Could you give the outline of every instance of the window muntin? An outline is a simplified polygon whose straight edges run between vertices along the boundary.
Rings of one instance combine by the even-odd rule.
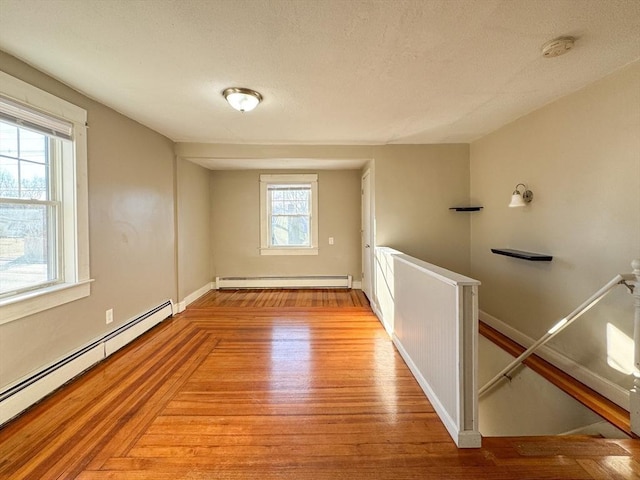
[[[269,227],[269,247],[311,247],[311,219],[312,211],[311,184],[269,184],[268,189],[268,206],[270,218]]]
[[[260,204],[261,210],[261,255],[318,255],[318,225],[317,174],[285,174],[275,175],[265,174],[260,176],[261,194]]]
[[[42,133],[32,131],[0,120],[0,298],[9,295],[13,295],[62,281],[58,247],[61,243],[59,227],[62,203],[58,196],[60,189],[55,183],[56,142],[61,142]]]

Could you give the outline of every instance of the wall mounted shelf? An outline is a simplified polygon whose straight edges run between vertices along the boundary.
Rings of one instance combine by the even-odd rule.
[[[450,207],[449,209],[451,210],[465,212],[478,211],[482,209],[484,207],[480,206],[461,206],[459,207]]]
[[[553,257],[549,255],[511,249],[496,249],[492,248],[491,251],[495,254],[518,258],[530,261],[552,261]]]

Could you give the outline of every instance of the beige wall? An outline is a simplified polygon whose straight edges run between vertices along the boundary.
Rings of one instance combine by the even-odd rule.
[[[376,244],[393,248],[420,259],[463,274],[469,274],[470,256],[470,220],[472,213],[451,211],[448,207],[468,204],[469,194],[469,146],[465,144],[445,145],[398,145],[377,147],[375,153],[375,188]]]
[[[536,339],[619,272],[629,272],[632,258],[640,258],[640,64],[636,63],[584,89],[557,101],[506,126],[471,145],[471,197],[485,206],[484,210],[472,217],[471,240],[471,275],[480,280],[480,309]],[[631,379],[607,365],[607,323],[611,323],[628,335],[632,336],[632,297],[621,287],[577,323],[564,331],[552,344],[555,348],[592,370],[626,387],[630,386]],[[493,247],[506,247],[554,255],[552,263],[536,263],[494,255],[489,251]],[[534,193],[533,202],[525,208],[511,209],[507,207],[514,185],[525,182]]]
[[[319,256],[261,256],[259,252],[260,237],[259,182],[260,173],[273,173],[271,171],[215,171],[211,173],[212,231],[212,246],[215,276],[300,275],[310,275],[351,274],[355,280],[360,280],[360,171],[350,170],[324,170],[314,171],[318,176],[319,225]],[[331,235],[336,242],[329,246],[328,239]],[[278,171],[278,173],[294,173],[290,171]]]
[[[467,275],[470,263],[470,219],[473,214],[451,212],[448,207],[468,203],[470,178],[469,167],[469,146],[465,144],[435,145],[342,146],[330,145],[226,145],[177,143],[176,148],[178,155],[200,161],[208,158],[241,159],[304,158],[320,160],[345,159],[369,159],[374,172],[376,244],[390,246],[421,259]],[[213,212],[215,275],[227,275],[226,270],[220,271],[219,266],[231,262],[226,258],[218,259],[230,250],[242,248],[244,253],[235,252],[232,258],[239,256],[252,259],[242,261],[241,269],[255,275],[262,271],[274,261],[259,257],[256,249],[249,256],[250,245],[224,247],[220,246],[226,239],[220,231],[216,233],[222,213]],[[212,180],[213,210],[218,212],[227,194],[243,202],[257,202],[257,190],[243,188],[238,190],[229,186],[226,181],[238,181],[246,172],[227,174],[218,171],[219,180]],[[360,198],[357,202],[358,212],[351,212],[359,227]],[[359,249],[349,262],[361,262]],[[250,223],[252,229],[258,229],[258,219]],[[321,246],[328,236],[321,232]],[[255,236],[260,233],[256,230],[245,233]],[[292,268],[275,263],[276,268]],[[251,214],[258,215],[257,209]]]
[[[211,208],[209,170],[188,161],[178,158],[176,169],[177,195],[177,233],[178,255],[178,279],[179,301],[203,287],[212,281],[211,240]]]
[[[0,52],[0,64],[5,72],[88,110],[88,174],[91,277],[96,281],[92,284],[90,297],[0,326],[0,386],[4,386],[117,327],[125,321],[175,296],[174,224],[173,145],[170,140],[61,84],[12,57]],[[107,326],[105,322],[105,309],[114,308],[114,322]]]

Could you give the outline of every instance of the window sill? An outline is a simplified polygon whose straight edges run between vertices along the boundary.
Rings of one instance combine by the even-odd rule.
[[[0,325],[46,310],[86,297],[90,295],[90,285],[93,280],[86,280],[80,282],[71,284],[67,283],[49,287],[0,300]]]
[[[318,247],[302,248],[298,248],[284,247],[282,248],[260,248],[260,255],[318,255]]]

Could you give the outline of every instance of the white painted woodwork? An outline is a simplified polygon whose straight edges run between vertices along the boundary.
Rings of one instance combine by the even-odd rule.
[[[107,357],[126,345],[145,332],[172,315],[171,305],[166,307],[154,313],[141,321],[112,337],[107,339],[104,343],[104,357]]]
[[[87,111],[80,107],[3,72],[0,72],[0,93],[22,105],[33,108],[53,117],[67,121],[72,125],[73,143],[63,145],[63,150],[68,152],[62,165],[60,174],[62,178],[61,192],[63,215],[59,227],[63,241],[57,259],[62,265],[62,275],[61,282],[51,286],[5,297],[0,300],[0,324],[16,320],[89,296],[91,290],[89,245],[88,193],[87,152]]]
[[[488,391],[491,387],[507,377],[510,372],[516,368],[527,358],[569,326],[595,305],[603,298],[614,288],[622,282],[630,278],[630,275],[622,275],[618,274],[606,284],[582,303],[568,315],[560,320],[541,337],[537,340],[524,352],[498,373],[482,387],[479,392],[481,395]]]
[[[635,311],[634,316],[634,384],[630,392],[630,409],[631,429],[636,435],[640,435],[640,259],[635,259],[632,263],[633,274],[635,277],[635,283],[633,291]]]
[[[318,255],[319,222],[318,207],[318,174],[260,174],[260,255]],[[271,216],[270,203],[268,199],[268,192],[269,184],[309,184],[311,191],[311,210],[309,222],[310,234],[310,246],[278,246],[270,245],[270,232]]]
[[[458,447],[463,448],[480,447],[481,438],[478,428],[477,365],[478,325],[477,288],[481,282],[384,247],[377,247],[376,252],[376,264],[382,283],[377,282],[383,315],[392,315],[393,339],[396,346]],[[390,320],[382,318],[387,329]]]
[[[629,391],[621,386],[616,384],[581,365],[561,352],[548,345],[542,345],[536,354],[556,367],[597,392],[622,408],[628,409],[629,401]],[[527,348],[534,344],[536,340],[524,334],[505,322],[481,310],[479,314],[479,319],[515,342]],[[487,375],[486,380],[490,379]],[[504,362],[499,368],[505,364]]]
[[[124,326],[132,324],[131,328],[122,328],[95,341],[89,343],[84,347],[78,349],[8,386],[0,392],[0,426],[31,406],[89,368],[115,352],[145,332],[172,315],[172,308],[166,301],[164,306],[153,313],[144,314],[125,322]]]
[[[216,289],[233,289],[254,288],[258,289],[269,288],[352,288],[352,275],[336,275],[334,276],[283,276],[245,277],[216,277]]]
[[[187,307],[190,304],[217,286],[214,282],[210,282],[193,292],[188,295],[181,301],[177,305],[177,309],[176,313],[180,313],[184,311]]]
[[[526,351],[498,373],[481,388],[479,392],[481,396],[490,390],[492,386],[505,377],[529,356],[535,352],[546,360],[596,391],[621,407],[630,411],[631,429],[635,434],[640,434],[640,259],[636,259],[631,262],[633,274],[618,274],[585,301],[572,312],[560,321],[538,340],[534,340],[498,319],[484,312],[480,312],[481,320],[518,343],[528,347]],[[545,345],[552,338],[570,325],[584,313],[596,304],[613,289],[621,285],[631,287],[634,300],[634,381],[633,388],[628,391],[578,364],[564,355]]]
[[[373,284],[372,279],[372,267],[374,251],[374,245],[372,233],[371,196],[371,170],[367,170],[362,177],[361,204],[361,237],[362,259],[362,289],[365,294],[371,301],[372,297]]]
[[[558,435],[585,427],[596,422],[601,418],[596,414],[542,376],[530,368],[522,368],[512,373],[512,381],[501,383],[499,388],[494,388],[486,394],[479,397],[479,429],[484,437],[554,435]],[[514,357],[490,340],[480,335],[479,340],[479,384],[483,384],[505,365],[511,362]]]
[[[386,247],[375,248],[375,261],[374,265],[375,283],[375,297],[376,301],[374,310],[389,335],[393,335],[394,329],[394,263],[393,256],[402,254],[399,251]]]

